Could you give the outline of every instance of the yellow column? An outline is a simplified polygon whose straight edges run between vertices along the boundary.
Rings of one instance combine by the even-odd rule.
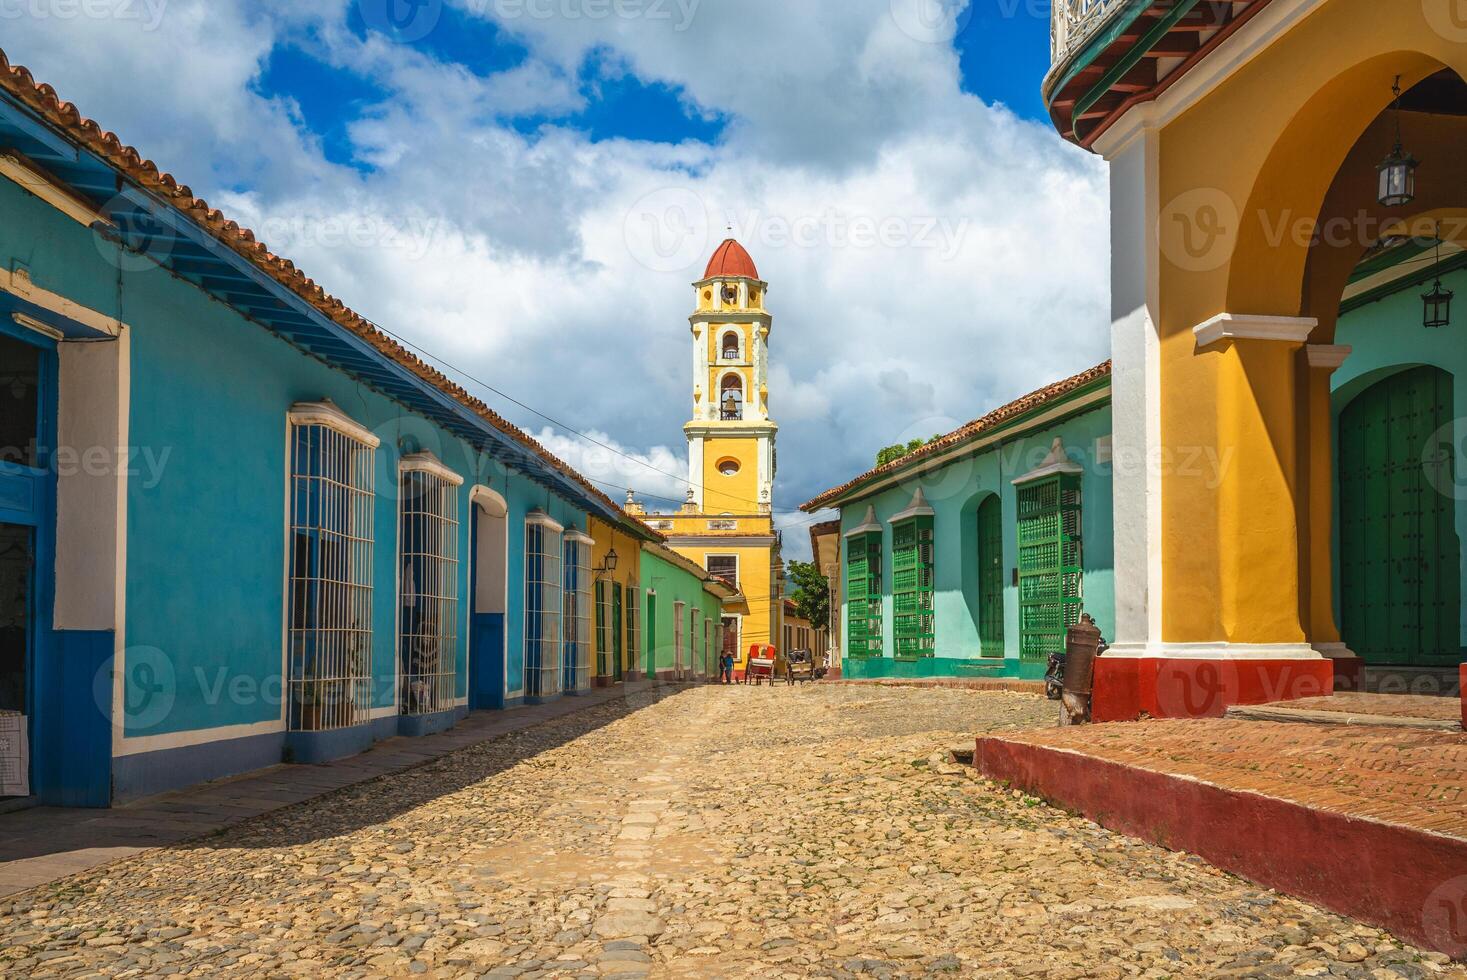
[[[1163,498],[1168,519],[1165,538],[1166,641],[1171,643],[1290,646],[1298,653],[1308,652],[1301,616],[1300,570],[1299,477],[1296,357],[1315,321],[1299,318],[1222,315],[1194,330],[1196,349],[1183,365],[1163,365],[1164,423]],[[1207,414],[1208,391],[1215,407],[1210,424],[1189,423],[1187,418]],[[1167,374],[1193,379],[1183,387],[1169,387]],[[1196,514],[1195,533],[1189,533],[1188,516]]]
[[[1301,447],[1301,457],[1307,470],[1306,508],[1308,536],[1307,552],[1308,562],[1305,591],[1306,624],[1310,640],[1318,650],[1331,654],[1343,648],[1333,601],[1333,521],[1335,470],[1330,379],[1352,350],[1349,346],[1309,345],[1304,350],[1301,362],[1301,377],[1305,385],[1303,411],[1307,424],[1305,445]]]

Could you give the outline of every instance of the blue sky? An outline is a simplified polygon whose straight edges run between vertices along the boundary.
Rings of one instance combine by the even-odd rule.
[[[808,521],[797,505],[869,467],[879,447],[951,429],[1035,388],[1104,360],[1108,345],[1108,208],[1104,164],[1059,139],[1045,119],[1037,92],[1048,61],[1048,13],[1033,0],[410,0],[253,0],[109,1],[114,17],[7,19],[5,53],[232,217],[364,315],[563,424],[554,425],[464,378],[468,387],[619,498],[631,486],[654,508],[681,500],[687,463],[681,425],[693,414],[687,326],[693,282],[730,225],[772,286],[771,411],[781,426],[777,518],[791,531]]]

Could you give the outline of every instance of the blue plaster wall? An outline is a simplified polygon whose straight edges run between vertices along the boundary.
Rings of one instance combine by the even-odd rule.
[[[883,528],[883,657],[879,660],[852,660],[841,650],[843,677],[1043,676],[1044,664],[1019,664],[1019,593],[1011,580],[1017,564],[1017,530],[1015,478],[1038,467],[1049,452],[1055,435],[1062,437],[1073,462],[1084,467],[1082,520],[1085,606],[1107,637],[1114,637],[1114,547],[1111,465],[1096,458],[1097,442],[1112,431],[1108,404],[889,488],[841,508],[841,535],[863,523],[867,508],[872,505]],[[907,508],[919,484],[935,514],[935,657],[914,662],[894,661],[894,619],[891,587],[892,538],[891,517]],[[999,495],[1004,528],[1004,659],[982,657],[978,621],[977,508],[993,494]],[[848,564],[843,571],[842,638],[846,636],[849,588]]]
[[[1467,269],[1443,276],[1443,285],[1459,297],[1453,308],[1453,323],[1444,329],[1423,328],[1421,295],[1429,286],[1409,288],[1341,316],[1337,326],[1335,343],[1352,346],[1352,352],[1332,379],[1332,434],[1337,441],[1339,415],[1352,400],[1372,384],[1403,370],[1424,365],[1433,365],[1453,375],[1456,467],[1456,527],[1459,541],[1467,542],[1467,341],[1463,341],[1467,323],[1467,310],[1461,300],[1467,296]],[[1338,487],[1336,483],[1334,534],[1335,573],[1333,580],[1337,621],[1339,616],[1339,554]],[[1463,602],[1460,632],[1463,650],[1467,653],[1467,601]],[[1467,547],[1462,548],[1463,583],[1467,583]]]
[[[504,495],[509,504],[507,641],[510,697],[523,687],[523,517],[537,506],[565,525],[585,526],[585,514],[530,480],[279,338],[171,274],[134,258],[119,263],[115,248],[5,180],[0,185],[0,259],[7,268],[25,266],[36,284],[125,321],[131,328],[130,444],[134,447],[128,490],[125,642],[128,648],[155,648],[154,662],[165,664],[166,711],[146,710],[153,702],[129,680],[128,736],[157,735],[279,720],[285,579],[286,414],[292,403],[328,398],[383,439],[377,456],[374,630],[374,705],[392,705],[395,694],[397,466],[402,453],[429,449],[466,480],[459,496],[458,696],[467,695],[470,528],[469,487],[482,482]]]

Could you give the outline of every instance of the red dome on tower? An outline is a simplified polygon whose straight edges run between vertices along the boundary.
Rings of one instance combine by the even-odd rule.
[[[745,277],[753,279],[759,278],[757,269],[752,259],[743,246],[733,239],[727,239],[720,245],[711,258],[704,275],[705,279],[720,277]]]

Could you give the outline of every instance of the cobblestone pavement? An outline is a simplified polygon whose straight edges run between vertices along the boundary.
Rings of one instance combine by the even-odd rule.
[[[978,732],[1051,723],[1053,706],[1030,694],[818,685],[804,688],[699,688],[664,699],[597,707],[270,815],[189,845],[150,852],[0,901],[0,974],[15,975],[686,977],[923,976],[1337,976],[1367,978],[1467,976],[1443,957],[1407,948],[1384,933],[1252,886],[1193,859],[1126,839],[985,782],[946,757]]]

